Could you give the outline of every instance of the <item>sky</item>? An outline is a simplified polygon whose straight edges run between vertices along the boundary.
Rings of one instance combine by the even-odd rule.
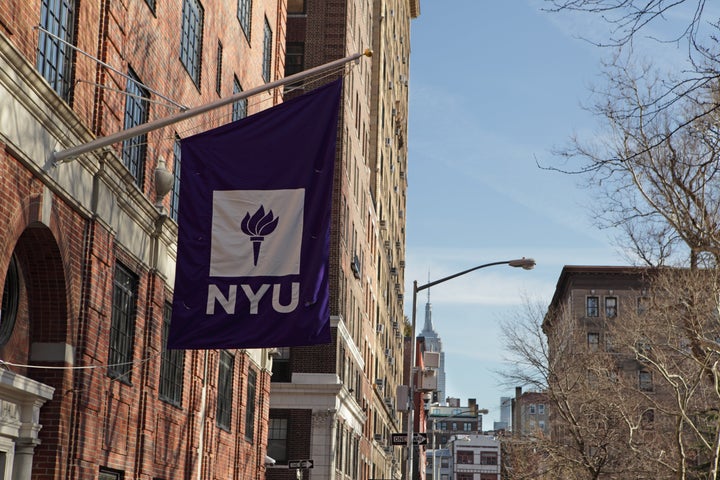
[[[583,107],[591,104],[590,87],[601,82],[600,62],[609,53],[577,37],[602,27],[591,20],[542,12],[540,0],[456,0],[452,2],[421,0],[421,15],[411,23],[410,92],[407,225],[406,229],[405,314],[411,318],[413,280],[420,285],[478,265],[523,257],[534,257],[538,266],[530,271],[502,266],[488,267],[430,288],[434,327],[442,340],[445,353],[447,396],[460,398],[463,406],[471,397],[490,412],[483,419],[485,430],[500,420],[500,397],[514,395],[514,386],[505,385],[498,372],[506,368],[499,322],[520,311],[524,297],[548,306],[563,265],[623,265],[628,263],[613,245],[614,232],[597,229],[587,207],[592,200],[592,192],[579,186],[579,178],[541,168],[537,165],[558,165],[553,151],[568,144],[571,135],[591,136],[601,131],[601,124]],[[417,333],[422,331],[427,293],[418,294]]]

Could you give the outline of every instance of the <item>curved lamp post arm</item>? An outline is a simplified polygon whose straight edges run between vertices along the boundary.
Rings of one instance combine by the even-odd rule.
[[[512,267],[518,267],[528,270],[532,269],[536,264],[535,259],[522,257],[524,258],[518,259],[486,263],[422,285],[418,286],[417,281],[413,281],[412,322],[412,326],[410,366],[408,417],[407,426],[407,463],[406,468],[407,480],[413,480],[413,455],[414,447],[413,443],[414,431],[414,410],[415,394],[414,390],[416,343],[416,327],[417,293],[428,288],[474,271],[487,267],[506,264]]]

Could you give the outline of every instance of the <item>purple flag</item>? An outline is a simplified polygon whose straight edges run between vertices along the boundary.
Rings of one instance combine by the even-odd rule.
[[[339,80],[249,117],[181,141],[182,168],[181,173],[177,265],[168,348],[183,349],[249,348],[309,345],[330,342],[328,269],[331,201],[339,103],[343,83]]]

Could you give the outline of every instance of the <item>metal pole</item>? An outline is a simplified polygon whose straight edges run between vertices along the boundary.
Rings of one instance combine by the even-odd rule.
[[[505,264],[515,267],[520,267],[527,270],[534,268],[535,262],[533,259],[524,257],[519,259],[504,261],[493,262],[477,266],[428,283],[418,287],[417,281],[413,281],[412,323],[411,328],[412,332],[411,343],[410,373],[409,386],[409,399],[407,429],[407,463],[406,468],[407,476],[406,480],[413,480],[413,455],[414,403],[415,397],[414,393],[415,385],[415,359],[416,341],[415,336],[416,326],[417,296],[418,292],[436,285],[477,270],[492,266]]]
[[[416,342],[415,335],[416,329],[417,295],[419,290],[416,279],[413,284],[412,319],[412,327],[410,368],[409,391],[409,396],[407,435],[407,464],[406,468],[407,476],[407,480],[413,480],[413,449],[414,410],[415,368]]]
[[[51,153],[50,159],[53,166],[68,158],[73,157],[140,135],[165,127],[221,107],[268,90],[304,79],[308,77],[345,64],[351,61],[356,60],[363,56],[372,56],[372,51],[368,49],[364,53],[359,53],[315,67],[267,84],[203,105],[186,110],[177,114],[162,118],[103,137],[99,138],[78,146],[56,152]]]

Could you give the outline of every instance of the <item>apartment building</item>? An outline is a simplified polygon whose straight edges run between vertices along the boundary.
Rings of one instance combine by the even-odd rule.
[[[288,2],[287,45],[289,73],[372,48],[372,62],[361,62],[345,74],[336,160],[330,252],[331,266],[330,283],[333,342],[326,346],[282,348],[275,360],[271,391],[270,432],[271,456],[278,461],[267,477],[273,479],[295,478],[296,472],[285,467],[291,460],[313,459],[312,479],[344,479],[399,478],[402,467],[402,449],[391,445],[389,434],[404,431],[397,401],[397,387],[403,384],[405,216],[408,160],[407,153],[408,86],[411,20],[419,15],[419,0],[297,0]],[[297,85],[301,90],[312,85]]]
[[[541,437],[548,434],[550,429],[549,418],[549,399],[546,393],[542,392],[525,392],[515,399],[515,418],[513,434],[522,437]]]
[[[177,140],[238,119],[281,102],[282,91],[270,91],[195,118],[54,163],[51,154],[281,78],[284,74],[286,2],[282,0],[181,0],[170,2],[147,0],[88,2],[73,0],[5,0],[0,3],[0,278],[3,284],[0,338],[0,407],[0,477],[18,479],[157,479],[186,478],[263,479],[265,472],[271,361],[269,350],[173,351],[165,350],[176,260],[177,216],[180,155]]]
[[[539,405],[543,402],[550,427],[547,460],[562,445],[564,455],[571,456],[582,470],[600,478],[669,478],[674,475],[669,465],[681,465],[690,472],[702,476],[708,452],[697,446],[703,443],[698,425],[705,425],[707,409],[717,401],[712,381],[708,380],[703,365],[717,354],[715,349],[702,346],[704,338],[717,338],[716,310],[711,296],[703,288],[711,286],[712,271],[596,266],[565,266],[562,271],[551,303],[543,323],[549,346],[549,363],[552,369],[548,395],[528,397],[523,403],[522,432],[528,431],[532,417],[529,408],[535,406],[536,427],[540,427]]]
[[[451,476],[446,480],[501,480],[501,464],[502,460],[500,442],[496,437],[482,434],[461,434],[451,438],[449,445],[451,453]]]

